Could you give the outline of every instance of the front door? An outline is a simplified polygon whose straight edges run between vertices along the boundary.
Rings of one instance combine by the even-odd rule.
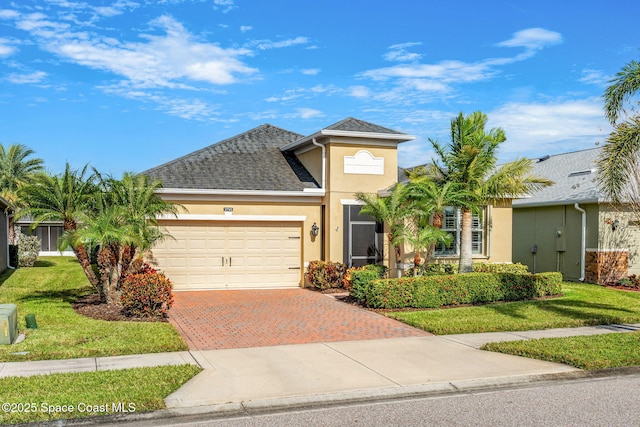
[[[345,261],[349,267],[355,266],[357,267],[369,264],[375,264],[381,262],[383,258],[382,243],[382,237],[379,225],[371,217],[360,214],[361,206],[357,205],[345,206],[345,230],[347,235],[345,237]]]

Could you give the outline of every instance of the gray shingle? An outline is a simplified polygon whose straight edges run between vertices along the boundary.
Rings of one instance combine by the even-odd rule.
[[[532,175],[544,177],[556,183],[537,192],[530,197],[513,201],[514,208],[541,205],[557,205],[580,202],[592,202],[603,201],[602,194],[598,191],[596,181],[596,163],[601,147],[574,152],[552,155],[547,158],[534,159]]]
[[[271,125],[265,124],[236,136],[204,148],[167,163],[148,170],[142,173],[151,177],[161,179],[165,188],[200,189],[257,190],[272,191],[301,191],[305,188],[315,188],[319,187],[310,174],[293,154],[280,152],[279,147],[301,138],[301,135]]]
[[[357,132],[384,133],[404,135],[404,133],[395,131],[381,126],[377,125],[361,120],[349,117],[334,124],[324,129],[331,130],[335,130]]]

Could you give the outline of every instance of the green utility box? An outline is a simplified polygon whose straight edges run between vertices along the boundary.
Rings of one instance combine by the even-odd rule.
[[[18,335],[17,318],[17,306],[14,304],[0,304],[0,344],[12,344],[16,339]]]

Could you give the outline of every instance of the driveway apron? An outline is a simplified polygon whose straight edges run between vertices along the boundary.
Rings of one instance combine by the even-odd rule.
[[[358,308],[323,294],[299,288],[293,289],[244,290],[178,291],[174,293],[174,304],[169,312],[169,319],[185,339],[191,350],[210,350],[324,342],[429,336],[430,334],[379,314]]]

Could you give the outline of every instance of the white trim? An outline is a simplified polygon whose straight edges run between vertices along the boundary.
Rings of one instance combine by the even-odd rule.
[[[283,196],[287,197],[292,196],[313,196],[324,195],[324,189],[314,188],[306,188],[301,191],[284,191],[262,190],[241,190],[219,189],[200,189],[178,188],[161,188],[156,190],[157,193],[164,194],[202,195],[230,195],[253,196],[275,196],[279,197]]]
[[[586,248],[585,251],[590,252],[629,252],[629,249],[617,248],[604,248],[600,249],[594,248]]]
[[[354,156],[344,156],[344,174],[350,174],[379,175],[384,175],[384,157],[376,157],[367,150],[359,150]]]
[[[356,199],[340,199],[341,206],[342,205],[365,205],[365,203]]]
[[[291,149],[295,149],[310,142],[314,138],[318,138],[327,136],[360,138],[388,140],[402,142],[404,142],[416,139],[417,136],[398,133],[379,133],[369,132],[349,131],[325,129],[311,135],[292,142],[280,148],[281,151],[290,151]],[[373,141],[367,141],[365,144],[370,145]]]
[[[39,256],[75,256],[75,253],[72,251],[39,251]]]
[[[156,216],[158,220],[181,220],[204,221],[247,221],[280,222],[302,222],[306,221],[307,215],[301,215],[296,216],[292,215],[240,215],[196,214],[178,214],[176,215],[165,214]]]

